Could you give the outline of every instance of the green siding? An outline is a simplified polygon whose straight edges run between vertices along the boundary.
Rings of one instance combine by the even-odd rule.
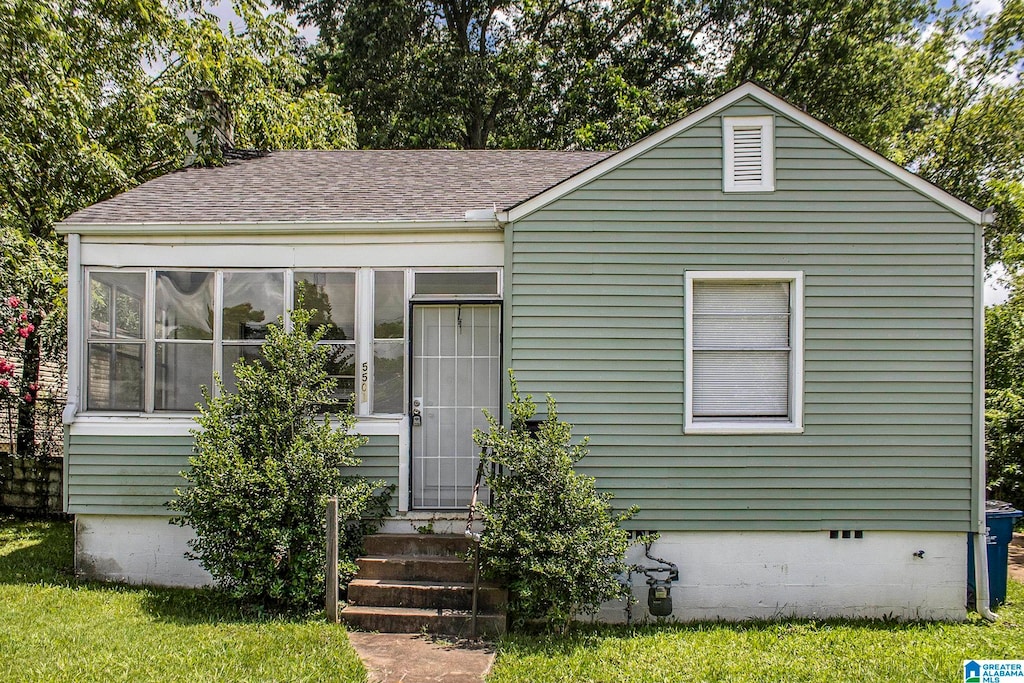
[[[630,526],[668,531],[869,529],[969,531],[970,526],[974,362],[975,228],[955,214],[780,114],[776,115],[776,192],[731,194],[722,193],[721,118],[712,117],[521,220],[506,232],[507,364],[516,370],[521,390],[537,397],[549,391],[558,399],[561,417],[575,424],[577,435],[590,435],[590,454],[579,467],[616,495],[615,506],[639,505],[642,511]],[[683,435],[683,295],[685,270],[802,270],[805,274],[805,431],[798,435]],[[725,115],[776,114],[749,98],[734,105]]]
[[[188,468],[188,459],[192,453],[192,436],[89,436],[73,434],[67,438],[66,451],[68,473],[67,486],[70,514],[167,515],[169,510],[163,504],[174,496],[173,491],[184,484],[179,472]],[[356,454],[363,463],[352,472],[374,479],[383,479],[392,484],[398,484],[398,436],[373,436]]]

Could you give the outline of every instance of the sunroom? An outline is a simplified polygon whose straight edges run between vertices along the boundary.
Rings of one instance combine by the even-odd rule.
[[[258,362],[269,324],[281,321],[288,325],[288,312],[298,305],[316,311],[312,324],[327,327],[321,344],[328,348],[329,370],[337,382],[335,410],[352,400],[361,433],[398,436],[399,511],[465,509],[471,491],[476,464],[471,430],[485,426],[483,408],[497,415],[500,400],[501,268],[279,268],[239,269],[88,266],[84,272],[88,296],[83,363],[84,401],[79,419],[120,418],[190,421],[205,386],[213,395],[234,389],[234,366],[238,361]]]

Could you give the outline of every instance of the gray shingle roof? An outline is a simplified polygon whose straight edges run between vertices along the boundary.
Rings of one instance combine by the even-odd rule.
[[[369,150],[365,151],[277,151],[254,159],[235,159],[218,168],[189,168],[173,172],[73,214],[63,222],[69,224],[215,223],[357,221],[392,220],[463,220],[467,211],[506,209],[556,184],[611,155],[606,152],[575,152],[524,150]]]

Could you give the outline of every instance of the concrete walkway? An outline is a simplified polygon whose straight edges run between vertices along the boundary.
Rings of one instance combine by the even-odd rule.
[[[369,683],[480,683],[489,672],[496,656],[492,644],[460,640],[422,634],[399,634],[355,632],[349,631],[349,640],[367,668]]]

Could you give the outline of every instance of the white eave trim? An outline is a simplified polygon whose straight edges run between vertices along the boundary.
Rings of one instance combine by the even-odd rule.
[[[753,83],[745,83],[669,126],[658,131],[576,175],[522,203],[496,216],[503,223],[520,220],[578,188],[622,165],[704,120],[721,112],[742,98],[751,97],[780,114],[792,119],[881,171],[908,186],[974,224],[984,224],[991,221],[990,215],[970,205],[834,129]]]
[[[499,231],[502,226],[493,216],[493,211],[489,211],[490,218],[470,218],[459,220],[388,220],[366,221],[276,221],[233,223],[220,222],[200,223],[169,222],[109,223],[58,223],[56,227],[58,234],[103,235],[278,235],[401,232],[474,231]]]

